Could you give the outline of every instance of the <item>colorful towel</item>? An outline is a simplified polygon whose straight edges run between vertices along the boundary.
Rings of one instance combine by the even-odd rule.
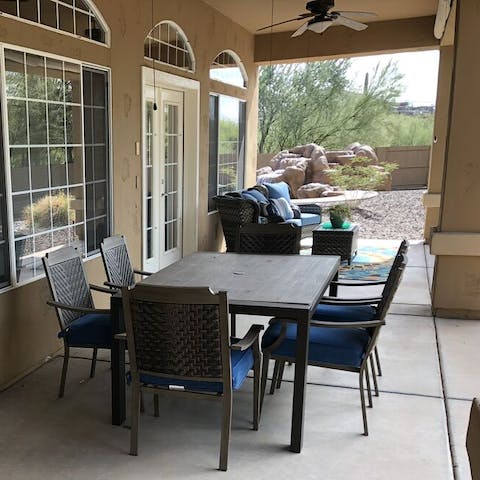
[[[389,272],[396,253],[396,249],[385,247],[362,246],[357,253],[350,266],[344,262],[340,268],[339,278],[346,280],[353,280],[372,281],[385,280]]]

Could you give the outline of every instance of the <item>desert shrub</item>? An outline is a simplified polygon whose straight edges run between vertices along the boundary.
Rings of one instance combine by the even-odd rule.
[[[38,200],[30,206],[27,206],[24,210],[24,220],[27,226],[31,228],[32,216],[34,225],[37,228],[51,228],[50,207],[50,198],[51,200],[51,209],[53,224],[58,226],[63,225],[68,225],[69,221],[69,197],[64,193],[62,192],[55,195],[46,195]],[[74,211],[70,209],[70,220],[72,224],[74,221]]]
[[[331,183],[337,185],[343,189],[348,190],[375,190],[384,184],[387,172],[389,174],[398,168],[398,164],[383,162],[385,163],[373,164],[372,160],[366,157],[357,157],[347,164],[338,166],[327,173]]]

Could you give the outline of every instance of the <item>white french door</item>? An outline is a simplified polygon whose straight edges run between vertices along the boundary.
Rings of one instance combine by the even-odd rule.
[[[182,258],[183,207],[183,180],[184,124],[183,120],[184,104],[184,96],[182,92],[156,87],[156,93],[153,86],[145,86],[144,105],[145,118],[144,129],[144,238],[144,268],[153,271],[160,270]],[[153,107],[157,100],[157,110]]]

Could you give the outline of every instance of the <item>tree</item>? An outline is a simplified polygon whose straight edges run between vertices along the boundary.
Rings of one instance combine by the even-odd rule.
[[[259,143],[258,148],[260,152],[274,152],[300,144],[315,143],[331,148],[342,148],[354,141],[367,142],[375,139],[375,127],[392,113],[391,106],[401,92],[401,77],[395,63],[391,62],[382,68],[378,66],[371,76],[365,78],[363,92],[356,91],[347,75],[351,62],[346,59],[290,65],[278,65],[262,67],[260,75],[259,110]]]

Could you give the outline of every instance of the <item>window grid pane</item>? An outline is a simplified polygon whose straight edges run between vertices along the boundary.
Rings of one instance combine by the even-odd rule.
[[[226,192],[242,188],[244,180],[245,140],[246,105],[243,101],[231,97],[210,95],[209,169],[209,211],[216,209],[212,198],[216,195],[221,195]]]
[[[1,12],[43,25],[52,28],[75,35],[102,43],[106,43],[106,35],[105,30],[101,25],[99,20],[88,6],[87,2],[83,0],[68,1],[54,0],[22,0],[18,2],[10,1],[2,1]],[[19,6],[19,11],[17,11],[17,3]]]
[[[83,69],[85,95],[82,95],[82,72],[81,65],[5,49],[5,74],[7,89],[7,112],[10,146],[10,167],[12,191],[13,219],[12,232],[14,236],[17,283],[44,273],[40,259],[50,250],[66,245],[74,245],[80,252],[89,254],[98,251],[99,243],[110,231],[109,196],[107,100],[106,91],[107,73],[91,69]],[[84,144],[83,131],[83,119],[90,115],[90,122],[85,122],[85,129],[91,128],[90,141]],[[2,269],[2,255],[6,251],[0,233],[0,287],[2,283]],[[2,218],[2,190],[0,185],[0,226]],[[82,98],[88,99],[82,115]],[[85,184],[85,171],[91,176]],[[86,231],[93,233],[86,238]],[[101,115],[95,115],[95,111],[101,111]]]
[[[168,22],[161,22],[150,31],[145,40],[144,47],[144,53],[145,57],[153,59],[165,64],[171,65],[184,70],[190,71],[194,71],[194,65],[192,53],[190,49],[189,43],[185,36],[172,24]]]
[[[240,87],[247,87],[247,79],[242,69],[239,64],[240,62],[235,59],[228,51],[222,51],[211,64],[209,74],[210,78],[218,81]]]
[[[87,251],[90,255],[98,252],[103,239],[110,234],[109,166],[108,131],[107,121],[108,117],[107,107],[108,103],[107,92],[107,73],[89,68],[83,68],[84,129],[86,169],[86,213],[87,235]]]

